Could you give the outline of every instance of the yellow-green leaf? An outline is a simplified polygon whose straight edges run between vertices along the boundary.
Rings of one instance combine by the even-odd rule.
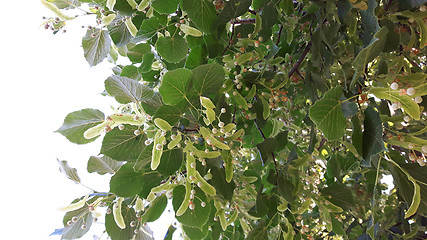
[[[200,37],[204,34],[202,32],[195,28],[188,26],[190,25],[185,24],[182,24],[181,23],[180,28],[185,34],[190,35],[196,37]]]
[[[119,228],[124,229],[126,228],[125,222],[123,218],[121,209],[122,203],[124,199],[123,197],[120,197],[117,201],[113,206],[113,213],[114,219],[116,223]]]
[[[412,200],[412,202],[410,206],[406,212],[404,218],[405,216],[405,219],[415,214],[419,206],[421,198],[420,189],[420,187],[413,178],[408,176],[408,179],[413,183],[414,187],[414,194]]]
[[[127,28],[133,37],[135,37],[138,31],[138,30],[134,24],[133,23],[131,19],[132,18],[128,18],[127,20],[126,18],[125,24]]]
[[[417,120],[421,119],[420,118],[420,110],[418,104],[413,101],[412,98],[407,95],[400,95],[399,91],[398,90],[394,90],[387,88],[378,87],[374,87],[369,91],[377,97],[382,99],[386,99],[389,100],[393,102],[400,102],[404,111],[414,119]]]

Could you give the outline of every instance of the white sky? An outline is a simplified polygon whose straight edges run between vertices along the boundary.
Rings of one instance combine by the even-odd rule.
[[[0,68],[2,73],[0,99],[2,110],[0,114],[0,125],[2,129],[0,136],[1,169],[0,178],[0,195],[2,239],[41,239],[54,240],[61,238],[48,236],[56,228],[61,228],[63,213],[56,210],[61,206],[66,205],[75,198],[88,193],[87,189],[72,182],[59,172],[56,159],[67,160],[71,166],[77,168],[79,176],[86,185],[101,191],[108,191],[109,176],[101,176],[87,173],[86,166],[89,156],[97,154],[100,148],[100,141],[85,145],[78,145],[71,143],[58,133],[54,133],[61,125],[65,116],[71,112],[85,108],[99,109],[108,114],[111,110],[110,106],[117,106],[113,99],[99,95],[104,89],[103,81],[112,73],[109,69],[113,66],[107,63],[91,68],[85,60],[81,46],[81,38],[85,32],[81,27],[82,23],[77,21],[68,25],[66,34],[59,33],[55,35],[41,27],[43,16],[55,16],[44,7],[39,0],[29,1],[5,1],[2,5],[2,12],[0,19],[2,31],[0,41],[2,62]],[[92,235],[87,235],[81,239],[92,239]],[[157,235],[165,236],[163,231]]]

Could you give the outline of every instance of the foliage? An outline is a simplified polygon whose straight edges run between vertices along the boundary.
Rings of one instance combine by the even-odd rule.
[[[53,234],[62,234],[62,239],[79,239],[100,215],[99,210],[106,209],[105,222],[106,231],[112,240],[151,239],[151,233],[145,223],[154,221],[163,213],[169,200],[186,239],[421,239],[426,237],[425,231],[427,212],[427,171],[425,155],[427,151],[425,101],[427,93],[426,73],[427,13],[424,1],[394,0],[170,0],[41,0],[57,16],[46,20],[45,27],[57,33],[76,17],[65,15],[70,10],[96,16],[96,23],[88,27],[82,42],[85,58],[91,67],[105,60],[115,63],[114,75],[105,80],[105,93],[118,101],[117,111],[105,114],[96,109],[84,109],[69,114],[58,131],[73,143],[85,144],[104,134],[100,154],[89,158],[87,171],[111,175],[109,193],[93,192],[76,200],[65,209],[64,228],[56,230]],[[62,171],[71,179],[80,183],[76,170],[61,160]],[[177,226],[171,226],[165,239],[169,239]],[[381,181],[390,175],[394,182]]]

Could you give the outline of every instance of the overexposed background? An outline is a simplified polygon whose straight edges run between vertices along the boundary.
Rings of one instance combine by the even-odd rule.
[[[66,26],[67,32],[53,35],[51,31],[43,28],[43,17],[55,16],[37,0],[30,1],[5,1],[2,5],[2,13],[0,17],[1,31],[0,44],[1,50],[0,125],[3,129],[0,133],[0,193],[2,239],[38,239],[57,240],[59,236],[48,237],[56,228],[62,228],[62,218],[64,213],[57,210],[61,206],[67,205],[75,198],[87,194],[88,190],[82,186],[74,184],[59,172],[57,160],[67,160],[72,167],[76,168],[83,183],[100,191],[108,191],[109,176],[103,176],[87,173],[86,168],[87,161],[91,155],[98,155],[101,143],[100,139],[87,145],[78,145],[71,143],[63,136],[54,132],[62,125],[64,117],[71,112],[86,108],[96,108],[107,114],[112,112],[111,106],[118,106],[112,98],[99,95],[104,89],[104,80],[112,74],[111,70],[112,65],[106,61],[98,66],[90,68],[83,55],[81,40],[86,30],[80,26],[95,23],[90,19],[74,20]],[[163,239],[165,232],[161,230],[153,230],[157,239]],[[91,232],[81,239],[92,239],[93,234],[102,232]],[[170,225],[170,218],[160,225]]]

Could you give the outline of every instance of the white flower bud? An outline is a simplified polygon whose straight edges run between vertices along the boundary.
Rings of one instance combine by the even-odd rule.
[[[120,130],[124,130],[125,126],[121,124],[118,126],[119,131]]]
[[[393,90],[397,90],[399,86],[396,82],[393,82],[390,86],[391,89]]]
[[[205,202],[201,202],[201,206],[204,207],[206,207],[206,203]]]
[[[137,129],[137,130],[134,131],[134,135],[138,136],[139,135],[141,134],[141,131]]]
[[[415,94],[415,89],[413,88],[408,88],[406,91],[407,95],[411,96]]]
[[[147,140],[144,142],[146,146],[150,145],[151,144],[151,140]]]
[[[215,128],[213,128],[212,131],[213,134],[215,134],[219,131]]]
[[[163,149],[163,145],[161,144],[157,144],[156,147],[156,149],[160,151],[161,150]]]
[[[225,126],[224,122],[219,122],[218,125],[219,128],[223,128]]]
[[[405,122],[410,122],[411,121],[411,117],[410,116],[406,116],[403,118]]]
[[[175,140],[177,136],[175,135],[171,135],[171,140]]]
[[[415,97],[414,101],[418,104],[422,102],[423,100],[424,99],[420,96],[416,96],[418,97]]]

